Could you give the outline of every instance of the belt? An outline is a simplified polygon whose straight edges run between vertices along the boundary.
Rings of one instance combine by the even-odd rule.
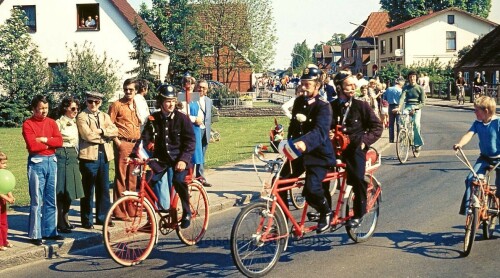
[[[132,143],[136,143],[139,139],[130,139],[122,137],[118,137],[118,138],[120,141],[124,141]]]

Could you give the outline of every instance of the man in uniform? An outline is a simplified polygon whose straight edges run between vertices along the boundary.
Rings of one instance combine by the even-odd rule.
[[[322,185],[322,181],[325,177],[329,168],[335,165],[335,157],[332,145],[328,137],[332,117],[332,113],[329,103],[320,99],[319,90],[322,84],[321,77],[322,72],[314,65],[308,65],[301,77],[301,81],[304,91],[304,95],[297,97],[292,108],[292,117],[288,133],[289,143],[302,154],[302,164],[306,172],[305,185],[303,194],[309,205],[317,210],[320,213],[318,222],[317,233],[321,233],[329,229],[332,215],[330,206],[326,196],[330,197],[328,190],[325,191]],[[296,171],[293,175],[300,174]]]
[[[187,184],[185,180],[192,158],[195,146],[195,138],[192,124],[188,116],[176,109],[177,99],[176,93],[174,87],[165,83],[158,88],[157,105],[161,110],[152,114],[148,119],[142,135],[143,146],[153,153],[152,156],[160,160],[157,165],[151,166],[156,173],[155,180],[166,180],[161,177],[167,173],[173,173],[172,183],[181,200],[183,211],[180,227],[184,229],[190,226],[191,214],[189,206],[189,194]],[[154,189],[163,208],[168,208],[167,204],[169,193],[169,186],[158,181]],[[137,157],[137,150],[141,143],[137,143],[130,157],[133,158]]]
[[[354,203],[354,217],[349,221],[348,225],[354,228],[358,227],[362,216],[366,213],[367,183],[364,179],[366,167],[366,158],[365,152],[366,148],[377,141],[381,136],[383,129],[382,124],[368,103],[354,98],[356,86],[356,78],[349,72],[341,71],[335,76],[334,81],[338,95],[338,99],[334,100],[331,104],[333,113],[332,130],[338,125],[342,125],[342,132],[349,136],[350,142],[342,153],[342,159],[346,166],[348,184],[352,185],[355,194]],[[329,134],[332,138],[334,134]]]

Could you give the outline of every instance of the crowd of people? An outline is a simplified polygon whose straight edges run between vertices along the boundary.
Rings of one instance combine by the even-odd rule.
[[[205,80],[196,81],[192,76],[185,76],[183,80],[184,89],[180,94],[192,93],[195,88],[200,92],[200,97],[183,105],[189,108],[183,109],[178,105],[176,89],[170,85],[161,85],[156,100],[158,111],[150,115],[150,110],[145,99],[149,88],[148,81],[131,78],[123,81],[124,96],[112,103],[106,113],[100,110],[105,98],[102,92],[88,91],[85,96],[85,108],[81,110],[82,103],[74,97],[68,95],[59,101],[56,120],[48,116],[52,109],[47,98],[41,95],[34,96],[30,105],[33,115],[23,123],[22,133],[28,152],[28,184],[30,199],[30,208],[28,226],[28,237],[33,245],[42,245],[47,240],[64,240],[62,233],[71,233],[75,226],[69,220],[70,207],[73,201],[79,199],[81,208],[80,219],[81,228],[92,229],[97,225],[115,226],[114,221],[130,221],[134,211],[127,207],[117,207],[113,212],[113,220],[104,223],[112,202],[121,197],[124,191],[136,191],[138,179],[134,176],[128,162],[144,152],[158,159],[157,167],[153,167],[155,176],[152,185],[159,198],[158,205],[168,210],[170,189],[172,185],[181,198],[183,209],[180,227],[185,228],[190,226],[189,196],[185,179],[189,172],[205,186],[211,186],[204,177],[203,164],[210,136],[212,100],[207,96],[208,84]],[[14,246],[7,241],[7,229],[6,204],[16,202],[12,193],[0,195],[0,252]],[[110,197],[109,165],[114,159],[115,167],[112,201]],[[0,151],[0,169],[7,167],[7,155]]]

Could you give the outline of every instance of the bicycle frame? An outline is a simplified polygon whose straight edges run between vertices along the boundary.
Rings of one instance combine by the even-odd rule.
[[[304,177],[282,179],[278,178],[284,165],[287,161],[282,162],[274,160],[265,160],[262,155],[262,145],[257,145],[254,150],[254,156],[267,165],[279,165],[279,169],[274,172],[274,183],[266,188],[268,184],[264,183],[264,189],[261,198],[267,201],[268,210],[268,214],[273,216],[278,212],[289,219],[293,227],[293,235],[298,238],[303,237],[306,233],[316,231],[317,225],[306,226],[308,204],[306,203],[303,209],[299,221],[294,217],[279,194],[281,192],[285,192],[294,188],[304,186]],[[348,220],[352,218],[352,213],[345,215],[345,206],[352,187],[346,183],[346,174],[345,169],[346,165],[343,163],[338,163],[335,168],[335,171],[327,173],[326,178],[321,182],[329,182],[336,179],[340,185],[336,204],[331,224],[334,230],[339,229],[335,226],[341,225],[339,228],[343,226]],[[271,241],[283,238],[288,238],[290,234],[287,221],[285,223],[287,232],[285,234],[269,237],[273,219],[273,217],[267,217],[267,223],[260,222],[258,230],[263,232],[263,236],[262,241]],[[381,158],[379,154],[376,162],[367,164],[366,175],[370,178],[369,187],[366,191],[370,192],[373,187],[374,171],[381,165]],[[370,210],[381,193],[380,186],[372,197],[372,195],[367,196],[367,211]],[[270,192],[265,189],[271,189]],[[265,231],[261,230],[266,227]]]

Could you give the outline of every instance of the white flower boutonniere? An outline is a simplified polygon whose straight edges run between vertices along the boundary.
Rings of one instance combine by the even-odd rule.
[[[296,119],[301,123],[305,122],[307,119],[307,117],[303,114],[298,113],[297,115],[296,113]]]

